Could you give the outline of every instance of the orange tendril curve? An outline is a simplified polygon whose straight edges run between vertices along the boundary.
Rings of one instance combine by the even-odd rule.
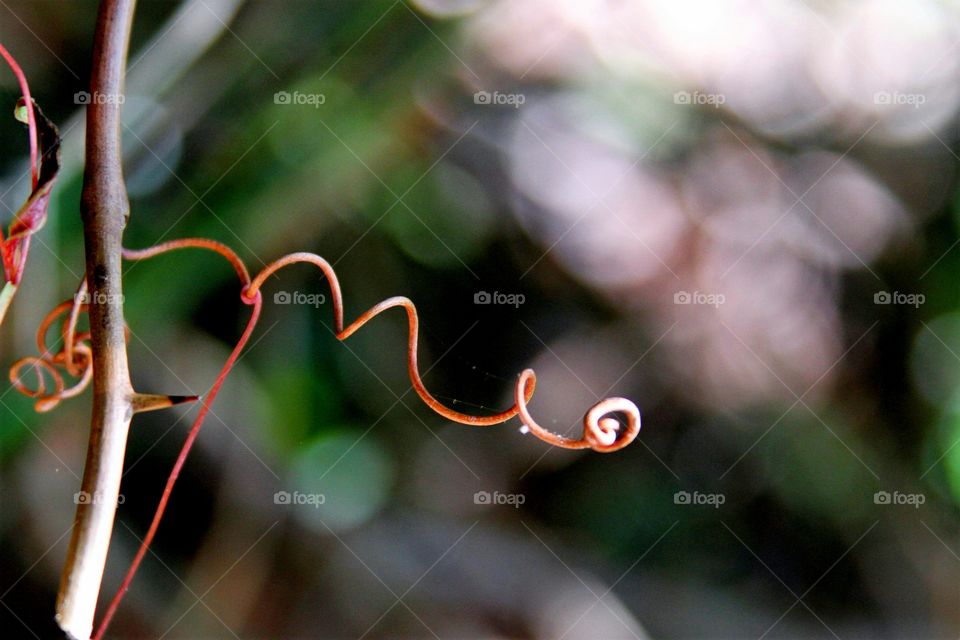
[[[340,284],[332,266],[322,257],[306,252],[289,254],[267,265],[252,278],[243,262],[234,251],[222,243],[202,238],[187,238],[166,242],[141,250],[123,249],[123,258],[138,261],[181,249],[193,248],[213,251],[227,260],[235,270],[242,285],[241,300],[253,310],[240,338],[209,391],[202,399],[201,406],[170,474],[150,526],[119,588],[110,603],[92,640],[101,640],[155,535],[176,481],[202,425],[226,378],[255,329],[262,307],[262,287],[267,279],[283,268],[296,264],[311,264],[320,269],[330,286],[336,337],[343,342],[375,317],[392,308],[403,307],[408,319],[408,340],[407,349],[408,371],[413,387],[424,403],[441,416],[461,424],[483,426],[500,424],[518,416],[528,431],[551,445],[569,449],[592,449],[598,452],[612,452],[627,446],[637,437],[641,427],[640,412],[634,403],[624,398],[607,398],[594,405],[584,416],[584,431],[581,439],[574,440],[544,429],[531,417],[528,406],[536,387],[536,375],[529,368],[518,376],[512,407],[495,415],[477,416],[458,412],[444,405],[427,390],[419,373],[417,356],[419,329],[419,320],[415,305],[406,297],[391,297],[371,307],[350,324],[345,327]],[[61,401],[79,394],[92,379],[93,362],[88,332],[77,332],[78,316],[86,310],[87,289],[84,281],[73,301],[62,302],[41,323],[37,336],[37,343],[41,356],[21,359],[10,369],[10,378],[16,390],[36,399],[37,411],[50,411]],[[52,352],[47,345],[47,334],[52,324],[65,313],[61,334],[63,345],[59,352]],[[22,382],[21,374],[29,366],[37,375],[37,387],[32,389]],[[61,370],[80,380],[67,388]],[[624,414],[627,424],[624,430],[613,414]],[[48,391],[44,373],[52,379],[53,388]]]
[[[396,307],[402,307],[406,312],[408,319],[408,373],[415,390],[422,400],[435,412],[449,420],[463,424],[479,426],[488,426],[502,423],[518,415],[519,411],[517,406],[491,416],[476,416],[462,413],[449,408],[437,400],[426,388],[419,373],[417,354],[419,327],[419,319],[414,303],[405,297],[393,297],[378,303],[362,314],[348,326],[344,328],[344,320],[341,289],[336,275],[331,265],[324,258],[308,253],[295,253],[283,257],[266,266],[253,280],[243,293],[244,297],[258,293],[266,279],[284,267],[300,263],[313,264],[321,270],[329,283],[333,306],[335,335],[341,341],[346,340],[370,320],[386,310]],[[531,383],[523,392],[527,402],[532,397],[535,385]]]

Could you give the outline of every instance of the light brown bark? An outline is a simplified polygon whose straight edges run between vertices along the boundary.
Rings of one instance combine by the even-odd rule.
[[[89,316],[93,359],[93,404],[88,451],[72,535],[57,602],[57,622],[70,637],[86,640],[90,637],[115,517],[129,427],[133,412],[132,395],[126,348],[121,275],[122,234],[130,211],[121,168],[120,119],[126,61],[135,0],[102,0],[99,11],[94,46],[89,103],[87,107],[85,168],[81,205],[86,256],[86,272],[90,296]]]

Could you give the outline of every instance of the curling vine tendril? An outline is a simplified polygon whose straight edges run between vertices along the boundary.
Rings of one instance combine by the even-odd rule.
[[[371,307],[345,327],[342,294],[338,278],[330,263],[318,255],[303,252],[286,255],[269,264],[252,279],[243,262],[232,249],[221,243],[203,238],[188,238],[164,243],[142,250],[123,249],[124,258],[135,262],[180,249],[195,248],[210,250],[224,257],[235,270],[241,283],[241,299],[247,306],[254,306],[266,279],[283,268],[297,264],[311,264],[320,269],[330,286],[334,318],[334,333],[340,341],[346,340],[373,318],[392,308],[401,307],[408,317],[408,373],[416,393],[436,413],[452,421],[467,425],[489,426],[503,423],[518,415],[531,434],[555,446],[571,449],[590,448],[599,452],[612,452],[628,446],[640,431],[640,414],[635,404],[624,398],[608,398],[597,403],[585,414],[583,436],[578,441],[556,434],[540,426],[530,414],[528,406],[536,387],[536,375],[530,368],[521,373],[515,386],[515,404],[508,409],[494,415],[480,416],[459,412],[444,405],[429,392],[421,378],[418,365],[419,317],[414,303],[406,297],[391,297]],[[44,318],[37,332],[37,345],[41,355],[20,359],[10,368],[10,381],[20,393],[36,399],[36,411],[45,412],[56,407],[60,401],[79,395],[89,383],[92,375],[92,362],[88,332],[78,332],[78,319],[88,308],[86,282],[82,282],[73,300],[62,302]],[[47,346],[47,336],[51,327],[60,316],[62,347],[56,352]],[[36,373],[36,388],[32,388],[22,380],[27,368]],[[614,412],[626,416],[627,427],[623,430],[619,421],[608,416]],[[79,379],[73,386],[66,387],[64,373]],[[44,374],[52,379],[52,388],[47,386]]]
[[[409,376],[414,389],[426,405],[439,415],[458,423],[477,426],[492,426],[518,417],[530,433],[554,446],[570,449],[590,449],[604,453],[618,450],[630,444],[637,436],[641,427],[640,411],[632,401],[620,397],[608,398],[596,403],[584,416],[582,437],[574,440],[541,427],[531,415],[528,406],[536,387],[536,376],[531,369],[524,370],[518,377],[514,392],[514,405],[494,415],[480,416],[463,413],[447,407],[428,391],[421,378],[418,366],[419,317],[414,303],[406,297],[392,297],[374,305],[345,327],[341,287],[333,268],[323,257],[304,252],[286,255],[267,265],[252,278],[244,263],[234,251],[222,243],[202,238],[187,238],[166,242],[141,250],[123,249],[123,258],[138,261],[182,249],[202,249],[215,252],[227,260],[235,271],[241,283],[240,299],[253,309],[244,331],[208,393],[202,398],[201,406],[168,480],[149,529],[120,587],[114,596],[92,640],[99,640],[105,631],[154,537],[177,478],[202,424],[225,380],[255,328],[262,308],[262,288],[267,278],[284,268],[298,264],[310,264],[320,269],[331,290],[335,336],[341,341],[346,340],[373,318],[392,308],[401,308],[406,312],[408,323],[407,359]],[[10,380],[18,391],[34,399],[37,412],[49,411],[65,400],[80,394],[92,379],[93,361],[88,332],[78,331],[78,320],[88,307],[86,282],[82,282],[75,297],[58,305],[43,320],[36,335],[39,355],[18,360],[10,369]],[[56,351],[47,345],[50,329],[61,318],[61,345]],[[36,384],[32,387],[22,380],[27,370],[34,371]],[[614,416],[621,413],[626,419],[625,429]],[[78,380],[67,387],[65,374]]]

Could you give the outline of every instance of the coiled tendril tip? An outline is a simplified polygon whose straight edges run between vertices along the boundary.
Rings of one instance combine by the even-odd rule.
[[[581,440],[574,440],[549,431],[538,424],[530,414],[527,405],[529,397],[524,391],[537,380],[533,369],[526,369],[520,374],[515,390],[515,401],[524,427],[535,436],[555,446],[570,449],[581,449],[588,448],[601,453],[608,453],[624,448],[636,439],[641,427],[641,417],[638,407],[630,400],[620,397],[612,397],[601,400],[586,413],[583,420],[584,428]],[[610,415],[617,413],[625,415],[627,424],[621,433],[621,422]]]

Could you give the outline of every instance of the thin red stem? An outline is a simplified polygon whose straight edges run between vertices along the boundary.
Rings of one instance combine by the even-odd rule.
[[[245,329],[233,351],[218,375],[211,390],[204,398],[199,412],[189,432],[168,479],[151,524],[118,590],[115,594],[92,640],[101,640],[117,609],[124,595],[128,589],[156,533],[166,509],[172,491],[184,464],[212,404],[240,354],[250,338],[259,318],[262,306],[262,296],[258,296],[254,299],[252,312]]]
[[[35,115],[29,86],[24,73],[12,55],[0,43],[0,55],[4,58],[16,77],[21,89],[27,111],[29,136],[31,173],[33,190],[37,187],[39,180],[38,149],[38,136]]]

